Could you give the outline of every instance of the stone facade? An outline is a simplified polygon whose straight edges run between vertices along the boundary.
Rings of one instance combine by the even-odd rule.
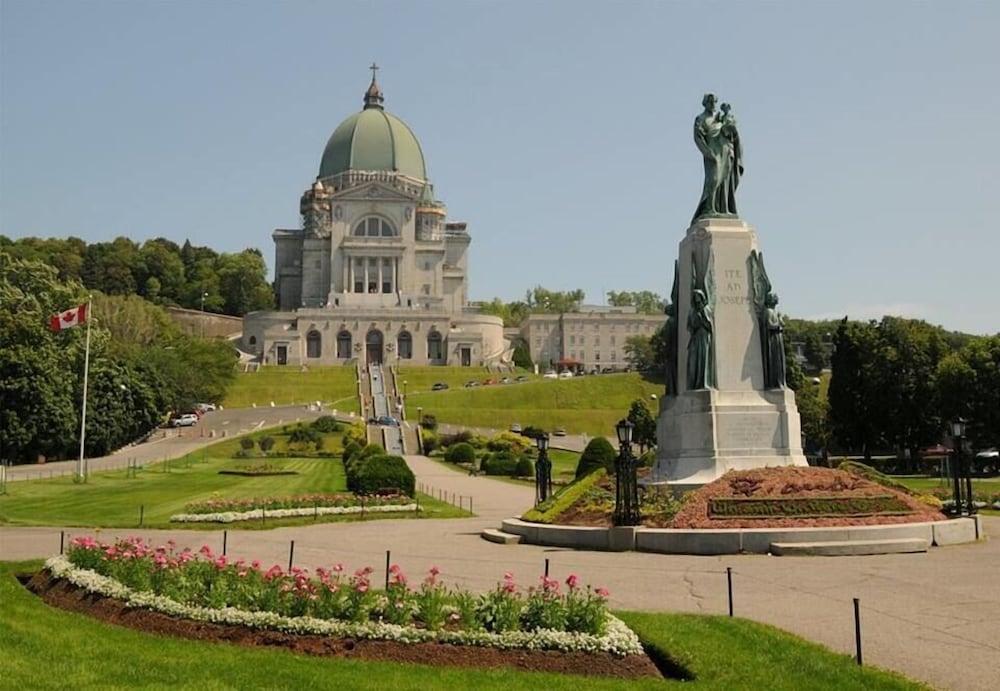
[[[522,323],[520,336],[528,345],[532,360],[542,369],[555,366],[559,363],[577,363],[574,368],[585,371],[622,370],[629,366],[625,346],[628,338],[635,336],[651,337],[664,323],[665,315],[637,313],[634,307],[583,306],[579,312],[559,314],[531,314]]]
[[[279,311],[250,313],[245,317],[242,349],[266,365],[337,364],[378,361],[406,361],[416,365],[508,365],[512,349],[503,336],[502,320],[468,308],[468,250],[471,238],[465,222],[448,222],[446,206],[436,198],[430,181],[414,176],[425,171],[420,145],[402,120],[383,112],[381,91],[373,79],[365,98],[365,111],[344,121],[331,138],[323,155],[320,176],[300,198],[301,228],[275,230],[275,289]]]

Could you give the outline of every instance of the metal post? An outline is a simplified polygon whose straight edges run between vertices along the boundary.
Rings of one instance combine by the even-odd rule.
[[[386,556],[385,579],[385,590],[388,590],[389,585],[390,571],[390,562],[391,554],[390,550],[386,550]]]
[[[963,459],[963,467],[965,476],[966,484],[967,515],[971,516],[975,514],[976,512],[972,481],[972,459]]]
[[[228,531],[225,529],[223,535],[222,554],[224,557],[227,553],[227,549]]]
[[[139,520],[139,526],[142,526],[144,518],[144,505],[140,505]]]
[[[60,531],[60,547],[59,554],[63,556],[64,550],[65,531]]]
[[[961,515],[962,503],[960,480],[960,467],[961,437],[956,437],[954,441],[955,448],[954,451],[954,460],[952,464],[952,472],[954,484],[954,488],[952,514],[956,516]]]
[[[859,604],[859,598],[853,598],[854,611],[855,627],[856,649],[856,661],[858,666],[863,665],[862,647],[861,630]]]
[[[545,565],[544,570],[544,574],[547,579],[549,575],[549,570],[550,562],[549,558],[545,558],[544,563]]]
[[[728,566],[726,570],[727,572],[728,600],[728,613],[730,617],[734,616],[733,596],[732,579],[732,568]]]
[[[82,482],[86,481],[87,472],[84,455],[86,426],[87,401],[89,366],[90,338],[92,315],[92,297],[89,297],[85,316],[86,324],[85,366],[84,370],[81,423],[79,454],[77,467],[78,481]]]
[[[291,571],[293,564],[294,553],[295,541],[291,539],[290,544],[289,559],[288,566],[288,570]]]

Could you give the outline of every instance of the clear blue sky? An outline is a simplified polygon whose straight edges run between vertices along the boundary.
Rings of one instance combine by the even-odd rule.
[[[473,237],[471,298],[519,297],[534,283],[560,289],[583,288],[594,303],[609,289],[669,291],[673,260],[701,189],[701,161],[691,139],[691,125],[706,89],[732,103],[741,124],[747,170],[739,194],[741,213],[759,232],[772,279],[790,316],[868,318],[896,312],[976,333],[1000,332],[1000,225],[997,221],[1000,178],[1000,2],[714,2],[190,2],[0,1],[0,234],[78,236],[90,241],[161,236],[233,250],[256,245],[272,260],[271,229],[296,224],[299,194],[314,180],[325,141],[341,119],[360,108],[371,60],[378,61],[387,108],[408,122],[422,141],[431,178],[454,220],[468,220]]]

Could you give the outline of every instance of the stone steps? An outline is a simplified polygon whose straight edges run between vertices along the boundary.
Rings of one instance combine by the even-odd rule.
[[[481,537],[488,541],[499,544],[519,544],[523,538],[519,535],[511,534],[498,529],[488,528],[482,531]]]
[[[770,553],[777,556],[852,556],[886,554],[924,552],[930,548],[930,541],[920,538],[903,538],[895,539],[835,541],[820,542],[770,543]]]

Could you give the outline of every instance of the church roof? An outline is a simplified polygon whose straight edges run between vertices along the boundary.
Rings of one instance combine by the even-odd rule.
[[[380,170],[397,172],[421,180],[427,180],[424,158],[419,142],[407,124],[397,117],[385,111],[382,105],[384,98],[373,74],[372,82],[365,94],[365,105],[363,110],[348,117],[335,130],[329,139],[323,153],[318,178],[325,178],[350,170],[375,171]]]

